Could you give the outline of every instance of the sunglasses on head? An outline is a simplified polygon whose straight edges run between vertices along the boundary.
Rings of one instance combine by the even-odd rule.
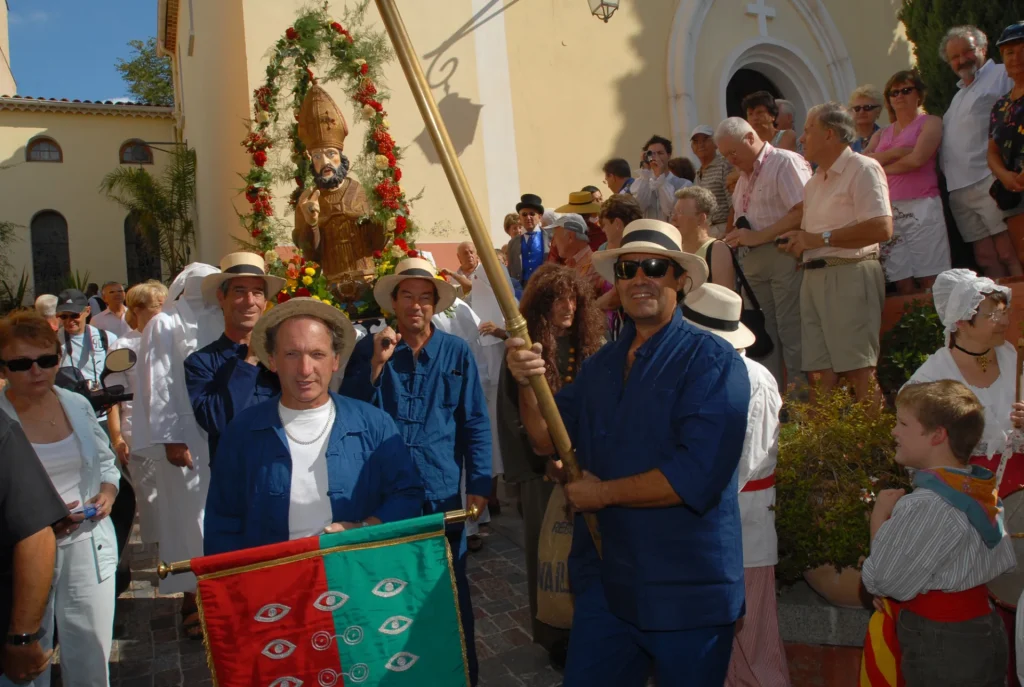
[[[854,112],[858,113],[863,111],[866,112],[870,112],[880,108],[882,106],[877,104],[870,105],[860,105],[852,106],[851,109]]]
[[[642,268],[645,275],[651,278],[660,278],[665,276],[671,267],[676,266],[675,262],[667,258],[648,258],[640,261],[630,260],[623,260],[617,261],[614,265],[614,274],[617,279],[628,280],[633,279],[637,274],[638,270]]]
[[[33,358],[23,357],[5,361],[0,359],[0,366],[6,367],[10,372],[24,372],[30,370],[35,363],[42,369],[49,369],[58,365],[60,360],[58,354],[51,354]]]
[[[900,95],[906,96],[916,91],[918,89],[914,86],[909,86],[902,88],[898,89],[894,89],[889,92],[889,97],[894,98]]]

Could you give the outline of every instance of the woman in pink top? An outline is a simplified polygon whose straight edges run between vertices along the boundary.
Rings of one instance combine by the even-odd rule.
[[[880,162],[887,174],[893,214],[893,238],[881,248],[886,280],[895,283],[899,293],[906,294],[930,289],[937,275],[950,268],[950,255],[944,215],[940,196],[936,166],[937,153],[942,137],[942,118],[923,113],[925,87],[916,71],[900,71],[891,77],[885,87],[884,98],[892,125],[874,134],[864,153]]]

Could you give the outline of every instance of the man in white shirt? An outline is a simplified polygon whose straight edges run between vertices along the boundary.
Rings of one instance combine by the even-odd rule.
[[[1013,81],[1008,77],[1004,65],[986,59],[987,37],[977,27],[967,25],[950,28],[940,43],[940,56],[960,78],[957,92],[943,117],[943,134],[940,152],[940,164],[947,183],[950,209],[964,241],[971,244],[976,261],[984,275],[993,279],[1010,275],[1022,275],[1022,267],[1008,233],[1004,215],[988,192],[994,180],[987,163],[990,115],[995,102],[1013,88]]]
[[[776,348],[763,362],[772,372],[781,388],[799,382],[802,370],[800,292],[803,274],[793,257],[774,248],[774,240],[786,232],[799,228],[803,213],[804,186],[812,175],[808,162],[796,152],[777,148],[762,140],[746,120],[731,116],[717,127],[715,140],[723,157],[741,172],[734,190],[730,226],[735,227],[723,240],[733,248],[750,247],[750,251],[740,257],[741,267],[765,316],[766,329]]]
[[[693,182],[675,176],[669,171],[668,162],[672,155],[672,141],[654,134],[644,146],[641,167],[629,191],[639,202],[646,218],[668,221],[675,203],[675,191],[688,186]]]
[[[116,339],[126,335],[131,331],[131,327],[126,323],[125,318],[127,311],[125,304],[125,291],[121,282],[111,281],[105,283],[100,292],[103,300],[107,307],[102,312],[94,313],[90,324],[95,327],[113,333]]]

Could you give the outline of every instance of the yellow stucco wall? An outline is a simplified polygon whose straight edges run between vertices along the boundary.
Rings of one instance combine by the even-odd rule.
[[[169,118],[158,119],[88,114],[73,114],[0,110],[0,166],[12,166],[0,171],[0,219],[19,224],[19,240],[12,245],[9,260],[18,274],[24,265],[31,284],[33,279],[30,228],[32,218],[41,210],[55,210],[67,220],[72,271],[90,272],[90,281],[125,280],[127,276],[124,234],[125,211],[98,191],[102,178],[119,165],[119,149],[126,140],[135,138],[151,141],[172,141],[173,125]],[[25,162],[26,143],[38,134],[52,137],[63,150],[63,163]],[[154,165],[145,168],[158,175],[168,155],[154,149]]]

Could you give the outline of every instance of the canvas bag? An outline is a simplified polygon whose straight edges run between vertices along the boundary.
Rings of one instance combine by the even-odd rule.
[[[573,596],[569,587],[568,558],[572,543],[573,531],[573,522],[566,514],[566,502],[563,489],[559,484],[553,490],[547,506],[540,534],[538,556],[537,599],[537,619],[550,626],[563,629],[571,629],[574,605]]]

